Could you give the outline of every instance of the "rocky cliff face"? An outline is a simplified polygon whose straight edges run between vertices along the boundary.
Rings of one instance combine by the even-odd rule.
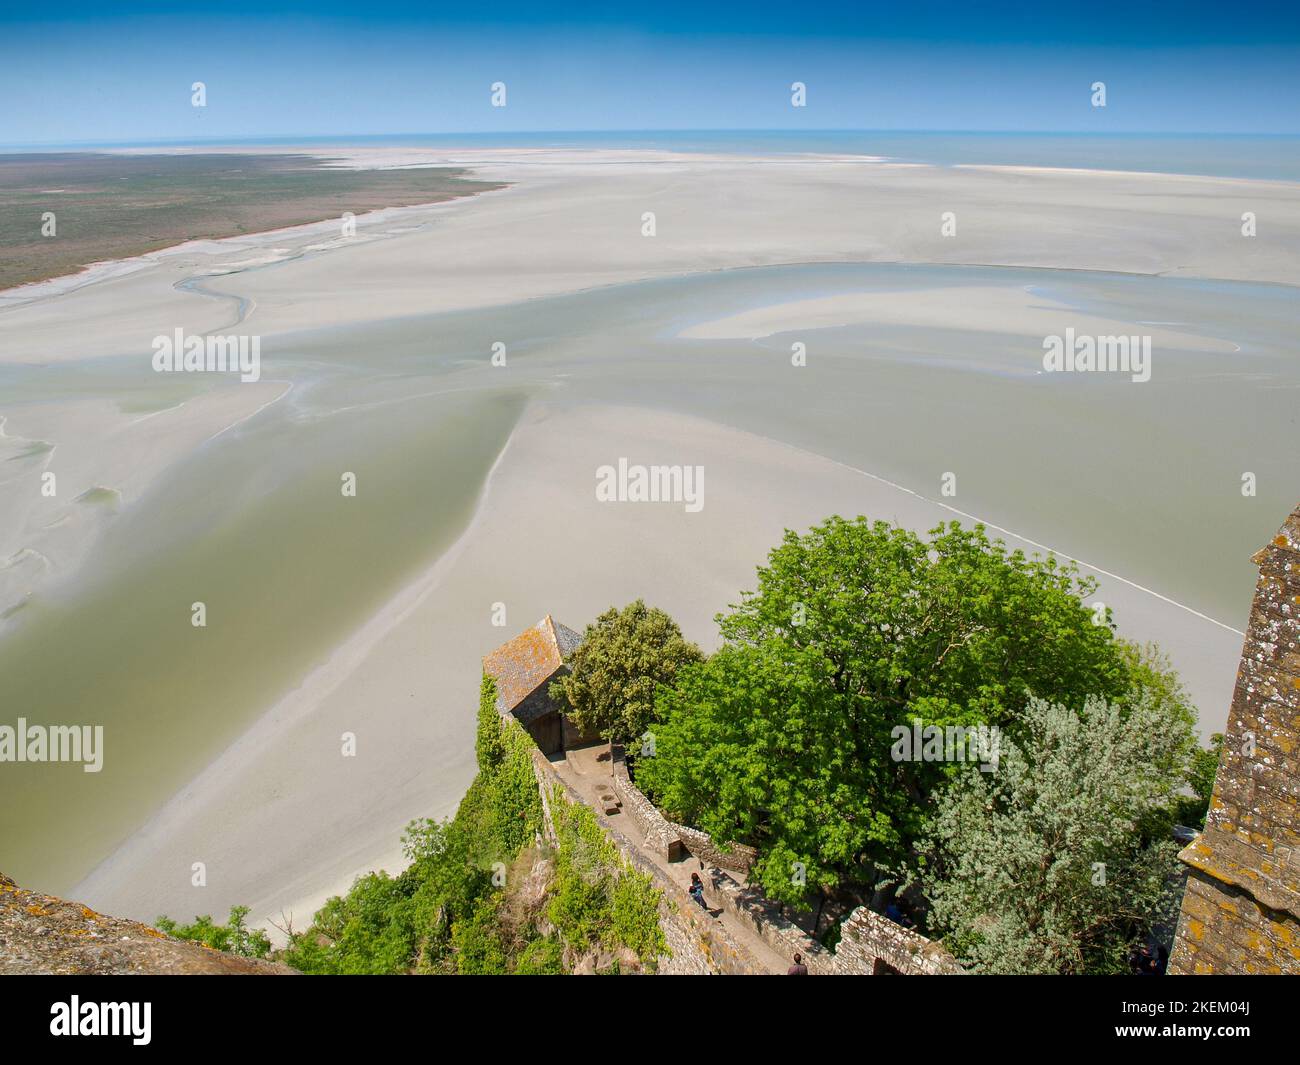
[[[296,971],[282,964],[236,956],[192,943],[176,940],[139,922],[102,915],[81,904],[25,890],[0,873],[0,975],[31,974],[168,974],[291,975]]]

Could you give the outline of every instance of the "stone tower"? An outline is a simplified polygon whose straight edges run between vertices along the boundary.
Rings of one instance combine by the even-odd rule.
[[[1205,832],[1179,855],[1191,869],[1168,970],[1172,974],[1249,973],[1300,974],[1300,506],[1296,507],[1272,542],[1253,557],[1260,570]]]

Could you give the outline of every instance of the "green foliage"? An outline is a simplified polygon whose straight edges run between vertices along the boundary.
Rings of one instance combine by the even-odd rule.
[[[497,692],[494,680],[485,674],[482,678],[481,683],[476,735],[476,751],[477,763],[480,771],[490,773],[500,765],[506,755],[502,738],[502,725],[501,716],[496,707]]]
[[[1179,795],[1174,813],[1177,823],[1199,829],[1204,828],[1220,760],[1224,737],[1222,733],[1216,733],[1211,736],[1209,749],[1197,747],[1193,753],[1186,783],[1192,792],[1192,796]]]
[[[284,956],[287,963],[305,972],[333,974],[432,972],[489,971],[501,958],[486,930],[495,889],[491,875],[497,863],[508,866],[542,826],[542,812],[531,760],[534,744],[516,722],[504,720],[495,710],[495,689],[487,680],[481,692],[477,745],[481,768],[452,818],[441,823],[428,819],[412,821],[402,839],[410,866],[396,879],[381,872],[359,877],[347,895],[328,900],[307,931],[294,935]]]
[[[1124,705],[1149,701],[1164,707],[1180,734],[1196,728],[1197,714],[1181,681],[1166,655],[1154,644],[1141,645],[1121,639],[1116,641],[1126,671],[1126,686],[1118,701]]]
[[[833,884],[841,875],[865,880],[864,852],[892,853],[903,846],[899,826],[911,817],[909,794],[895,786],[887,729],[882,721],[854,759],[840,714],[842,701],[832,692],[825,662],[816,652],[773,639],[757,646],[726,646],[704,665],[685,671],[676,690],[665,694],[660,704],[667,721],[656,728],[656,755],[638,763],[637,780],[671,815],[682,818],[718,839],[751,843],[760,849],[753,873],[770,897],[792,902],[802,901],[803,888],[792,879],[792,863],[803,862],[810,883]]]
[[[1180,737],[1195,736],[1197,714],[1184,687],[1166,656],[1153,643],[1142,646],[1120,640],[1120,648],[1129,670],[1129,685],[1120,705],[1148,700],[1165,707],[1171,719],[1171,725]],[[1213,734],[1208,750],[1191,742],[1190,759],[1185,761],[1178,751],[1179,765],[1185,765],[1184,792],[1190,790],[1192,794],[1178,794],[1169,806],[1164,820],[1170,828],[1177,824],[1203,829],[1220,760],[1223,734]],[[1164,774],[1176,772],[1176,766],[1167,764],[1156,768]]]
[[[306,932],[293,935],[284,960],[304,972],[326,974],[458,973],[463,974],[555,974],[593,948],[631,948],[648,965],[668,950],[657,922],[658,893],[647,878],[627,869],[587,808],[569,806],[557,788],[553,803],[559,823],[559,844],[551,854],[532,845],[542,825],[542,807],[532,761],[534,743],[517,723],[496,713],[494,685],[486,679],[481,691],[476,747],[481,768],[451,820],[413,820],[402,839],[410,866],[397,878],[381,872],[359,877],[346,895],[328,900]],[[507,870],[504,882],[493,874]]]
[[[1178,907],[1177,847],[1168,836],[1166,811],[1183,782],[1192,743],[1178,700],[1149,694],[1125,707],[1092,698],[1079,710],[1032,700],[1022,713],[1018,740],[1003,743],[998,769],[988,774],[968,766],[944,789],[924,848],[934,857],[925,880],[931,927],[943,931],[952,950],[975,971],[1001,973],[1101,973],[1125,971],[1130,945],[1156,923],[1171,920]]]
[[[552,937],[534,939],[521,953],[514,970],[515,975],[561,975],[565,972],[563,964],[563,952],[559,941]]]
[[[197,916],[189,925],[180,925],[165,916],[158,917],[154,925],[161,931],[178,939],[200,943],[209,947],[246,957],[265,958],[272,948],[266,932],[260,929],[246,929],[244,922],[249,910],[247,906],[233,906],[230,911],[228,922],[224,925],[215,924],[210,915]]]
[[[678,626],[667,613],[637,600],[620,610],[611,607],[587,628],[584,640],[568,662],[569,672],[550,684],[550,696],[567,707],[566,714],[581,731],[595,731],[606,739],[625,744],[643,735],[655,720],[655,694],[660,686],[673,684],[682,668],[703,659],[698,647],[684,638]]]
[[[317,914],[311,930],[303,935],[293,937],[283,960],[300,971],[335,975],[398,974],[410,969],[411,947],[418,933],[415,927],[415,908],[411,905],[407,884],[381,871],[359,876],[346,896],[331,898]]]
[[[1007,550],[1001,541],[989,541],[981,525],[967,531],[955,522],[932,529],[929,542],[888,522],[832,518],[801,536],[789,531],[759,573],[759,589],[719,622],[729,641],[753,644],[778,636],[794,647],[816,649],[831,667],[831,684],[836,693],[904,707],[925,699],[936,711],[949,704],[976,703],[991,725],[1005,723],[1029,694],[1067,693],[1075,706],[1092,693],[1108,697],[1123,691],[1126,674],[1109,625],[1095,625],[1093,612],[1080,603],[1096,586],[1078,575],[1076,567]]]
[[[600,943],[609,932],[609,909],[613,875],[619,865],[618,854],[601,831],[593,816],[585,808],[568,804],[557,793],[552,808],[558,840],[555,880],[547,913],[548,918],[557,928],[562,943],[572,954],[581,955]]]
[[[468,918],[454,923],[452,934],[452,944],[455,951],[456,971],[463,975],[498,975],[507,973],[508,959],[506,949],[501,937],[499,919],[500,896],[490,895],[479,900]]]
[[[610,903],[611,916],[610,929],[614,940],[632,950],[648,966],[659,956],[669,952],[659,921],[658,906],[661,892],[654,888],[649,874],[627,868],[614,882]]]
[[[601,829],[590,808],[565,802],[557,788],[551,803],[558,841],[555,859],[555,875],[546,916],[556,928],[561,945],[570,956],[581,956],[598,947],[614,950],[623,947],[633,950],[644,966],[652,966],[657,957],[669,951],[657,918],[660,893],[648,876],[628,867]]]
[[[495,862],[509,862],[526,842],[531,841],[542,826],[542,812],[532,760],[532,752],[536,749],[532,740],[517,722],[502,720],[500,742],[502,753],[500,764],[492,772],[481,772],[467,796],[474,808],[471,820],[475,826],[476,848],[479,864],[486,867]]]
[[[872,882],[876,870],[909,868],[933,796],[957,770],[950,762],[894,761],[889,754],[894,726],[996,726],[1013,731],[1031,694],[1079,710],[1090,695],[1119,700],[1129,689],[1131,664],[1108,624],[1098,624],[1082,600],[1095,589],[1073,566],[1009,551],[979,526],[967,531],[955,523],[933,529],[928,540],[884,522],[833,517],[802,536],[789,531],[758,573],[758,588],[718,621],[728,644],[710,659],[682,669],[676,687],[659,691],[656,754],[637,765],[638,780],[669,812],[720,839],[753,844],[761,853],[754,872],[769,896],[793,904],[844,882]],[[791,870],[804,869],[806,885]]]

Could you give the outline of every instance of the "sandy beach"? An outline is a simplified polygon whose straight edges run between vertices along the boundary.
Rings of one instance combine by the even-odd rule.
[[[653,600],[679,620],[688,636],[709,648],[717,645],[713,616],[753,583],[753,568],[786,528],[812,525],[828,512],[865,513],[923,530],[955,516],[940,505],[799,450],[697,420],[622,407],[556,409],[542,402],[532,408],[501,457],[471,524],[455,546],[332,653],[330,657],[75,890],[77,897],[108,899],[122,912],[143,913],[160,905],[202,912],[240,900],[276,924],[303,927],[317,906],[367,868],[401,869],[400,830],[414,817],[450,815],[471,777],[477,661],[507,634],[549,613],[580,625],[609,605],[645,595],[653,573]],[[1103,577],[1099,590],[1135,638],[1158,630],[1194,688],[1228,697],[1241,637],[1130,586]],[[593,493],[566,489],[591,482],[591,470],[610,455],[629,454],[664,462],[679,454],[682,439],[709,472],[710,498],[702,512],[597,503]],[[194,859],[206,862],[211,879],[203,890],[189,886],[189,866]],[[347,731],[358,735],[358,757],[340,757],[340,737]],[[490,622],[494,602],[506,603],[507,627],[495,629]],[[531,515],[547,512],[545,529],[533,524]],[[1008,545],[1033,551],[1032,545],[1011,538]],[[172,873],[142,877],[144,869]]]
[[[744,384],[693,403],[672,367],[691,347],[650,353],[652,336],[609,350],[631,328],[614,302],[594,353],[576,330],[536,343],[509,323],[541,301],[637,282],[797,264],[888,263],[1008,268],[1051,279],[1075,272],[1248,283],[1266,291],[1300,284],[1300,186],[1279,182],[1014,167],[930,167],[835,155],[770,158],[637,151],[329,149],[320,152],[349,167],[458,165],[509,188],[442,205],[396,209],[359,217],[357,237],[342,237],[336,222],[180,247],[83,275],[0,293],[0,373],[12,375],[21,400],[0,402],[0,459],[16,459],[0,482],[0,607],[17,627],[33,594],[68,597],[95,566],[115,516],[156,506],[162,487],[238,450],[282,462],[270,418],[349,440],[367,402],[386,411],[427,386],[448,403],[505,390],[513,405],[475,447],[462,498],[428,557],[273,687],[278,695],[212,732],[200,773],[152,798],[87,867],[50,862],[69,883],[42,884],[110,912],[147,920],[251,906],[256,920],[304,927],[318,904],[369,868],[400,868],[400,830],[411,818],[449,815],[473,774],[473,719],[480,656],[548,612],[578,630],[607,606],[644,596],[673,614],[691,639],[715,647],[714,615],[734,602],[780,534],[835,514],[866,514],[922,530],[969,515],[992,523],[1013,548],[1059,550],[1086,563],[1126,637],[1159,642],[1200,706],[1203,733],[1223,726],[1251,587],[1237,601],[1170,586],[1168,571],[1195,569],[1176,557],[1167,572],[1080,526],[1071,542],[1044,542],[1010,513],[982,509],[997,493],[941,500],[935,478],[908,484],[895,456],[852,441],[835,450],[754,412],[782,398],[779,379],[727,369],[776,350],[784,370],[792,337],[837,337],[854,352],[878,341],[919,376],[945,370],[914,338],[962,336],[982,388],[1031,388],[1042,336],[1068,325],[1097,333],[1134,331],[1134,317],[1099,312],[1012,275],[1001,285],[980,274],[959,298],[923,278],[894,290],[780,294],[780,280],[711,312],[693,304],[655,337],[701,345],[699,363]],[[270,366],[260,383],[178,381],[173,395],[133,391],[155,335],[175,329],[259,334]],[[1282,407],[1297,381],[1279,378],[1264,326],[1196,321],[1142,322],[1158,349],[1176,353],[1189,412],[1214,400],[1203,384],[1228,360],[1250,357]],[[619,458],[705,466],[709,496],[703,510],[596,502],[592,471]],[[122,374],[117,399],[42,392],[45,372]],[[1232,584],[1278,518],[1264,505],[1233,528]],[[605,384],[600,358],[644,376],[644,389]],[[1272,495],[1295,495],[1289,458],[1262,477]],[[341,344],[388,359],[373,385],[364,358],[337,354]],[[228,491],[252,500],[279,488],[232,478]],[[509,367],[489,369],[492,341],[509,338]],[[58,470],[59,496],[43,500],[35,486],[47,470]],[[321,477],[334,485],[352,454],[341,449]],[[355,433],[390,465],[407,456]],[[1239,235],[1243,210],[1261,218],[1258,237]],[[455,439],[428,442],[454,468]],[[340,756],[342,734],[357,735],[357,757]],[[192,863],[206,864],[207,887],[191,887]],[[1123,414],[1129,392],[1097,396]],[[507,626],[492,626],[493,603],[506,604]],[[823,416],[814,395],[803,411],[810,425]],[[956,215],[956,236],[941,236],[943,213]],[[96,490],[112,494],[109,506],[84,502]]]

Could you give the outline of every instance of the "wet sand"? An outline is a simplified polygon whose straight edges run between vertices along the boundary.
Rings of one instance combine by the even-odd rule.
[[[472,775],[472,727],[479,655],[547,612],[578,629],[608,605],[646,595],[676,615],[693,638],[714,645],[713,615],[734,600],[783,529],[859,511],[924,529],[958,515],[972,515],[1104,570],[1101,592],[1127,636],[1158,641],[1175,659],[1212,730],[1225,716],[1251,583],[1249,559],[1300,486],[1294,457],[1275,445],[1294,424],[1291,290],[1300,277],[1300,187],[1280,183],[1085,172],[939,169],[824,156],[777,161],[645,152],[464,152],[398,156],[367,149],[355,165],[462,164],[510,189],[434,208],[408,208],[362,219],[356,239],[329,224],[173,249],[84,280],[0,293],[0,413],[8,476],[0,477],[0,588],[15,611],[0,632],[0,685],[33,720],[109,720],[109,767],[96,778],[64,765],[3,774],[7,873],[131,917],[223,912],[233,902],[306,924],[312,903],[377,863],[393,869],[406,820],[449,813]],[[1161,357],[1151,386],[1104,380],[1044,381],[1036,369],[1044,330],[1136,326],[1158,338]],[[263,381],[161,380],[148,369],[150,338],[172,330],[257,332],[267,353]],[[593,469],[619,458],[706,465],[709,495],[704,511],[594,503]],[[792,262],[994,264],[1007,272],[895,266],[724,271]],[[197,598],[218,606],[199,644],[187,612]],[[1270,219],[1257,239],[1240,238],[1235,219],[1248,208]],[[359,495],[341,503],[339,475],[361,467]],[[1246,500],[1237,489],[1242,469],[1259,474],[1260,496]],[[940,499],[938,477],[958,468],[959,496]],[[59,497],[41,500],[39,476],[59,471]],[[958,238],[939,236],[944,210],[958,213]],[[790,345],[803,339],[809,367],[791,370]],[[208,864],[208,888],[190,888],[192,862]],[[342,733],[358,735],[358,757],[339,756]],[[509,608],[505,630],[488,624],[494,602]],[[496,341],[508,347],[507,367],[488,364]],[[1169,284],[1124,273],[1215,280]],[[642,237],[643,212],[655,212],[656,236]]]

